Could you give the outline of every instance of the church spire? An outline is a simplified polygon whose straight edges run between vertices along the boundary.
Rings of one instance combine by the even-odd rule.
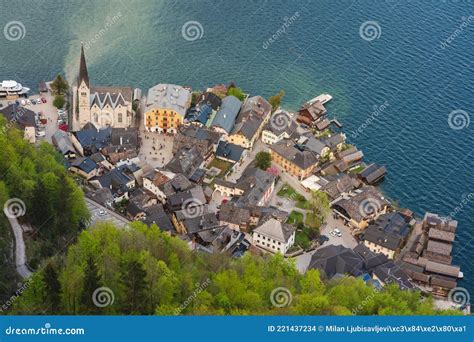
[[[81,49],[80,66],[79,75],[78,84],[79,86],[83,80],[87,86],[88,88],[89,86],[89,79],[88,74],[85,57],[83,44],[81,42]]]

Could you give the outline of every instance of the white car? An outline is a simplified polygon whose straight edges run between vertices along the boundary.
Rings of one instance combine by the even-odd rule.
[[[338,229],[337,228],[332,231],[334,232],[336,236],[340,237],[342,236],[342,232]]]
[[[44,131],[37,131],[36,134],[37,137],[45,137],[45,135],[46,135]]]
[[[105,216],[107,213],[105,210],[101,209],[99,211],[99,216]]]

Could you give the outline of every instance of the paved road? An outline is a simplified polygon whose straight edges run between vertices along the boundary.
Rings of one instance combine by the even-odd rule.
[[[295,258],[296,262],[296,266],[298,270],[302,273],[306,272],[308,266],[312,256],[318,249],[331,245],[341,245],[348,248],[354,248],[358,243],[356,239],[352,236],[350,228],[346,226],[342,220],[333,218],[331,213],[327,218],[325,224],[321,228],[321,235],[324,235],[330,239],[314,250],[300,255]],[[335,237],[330,234],[331,229],[332,231],[333,229],[337,228],[341,231],[342,235],[341,237]]]
[[[24,279],[29,278],[32,274],[32,273],[26,264],[26,260],[25,245],[23,237],[23,230],[16,217],[12,217],[6,213],[6,209],[4,209],[6,215],[9,221],[13,231],[15,238],[15,262],[17,271],[20,276]]]
[[[124,227],[128,225],[131,221],[121,216],[109,209],[86,197],[85,196],[86,204],[91,214],[91,226],[98,222],[110,221],[118,227]]]

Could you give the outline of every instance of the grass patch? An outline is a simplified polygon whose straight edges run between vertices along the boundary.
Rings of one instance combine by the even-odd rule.
[[[308,227],[316,229],[319,229],[321,225],[321,220],[316,216],[312,213],[308,212],[306,215],[305,225]]]
[[[304,249],[305,249],[309,248],[311,244],[311,240],[310,239],[306,234],[305,232],[301,230],[297,230],[295,236],[295,245],[296,245]]]
[[[303,214],[299,212],[295,211],[292,211],[289,216],[286,222],[286,223],[291,224],[296,226],[302,223],[303,223]]]
[[[208,166],[207,168],[209,169],[213,167],[215,167],[221,170],[221,173],[217,176],[221,176],[223,174],[232,167],[233,164],[227,161],[222,160],[217,158],[215,158]]]
[[[310,206],[309,202],[308,202],[304,196],[299,193],[293,188],[286,183],[285,183],[283,187],[281,188],[277,194],[277,196],[285,198],[292,200],[296,202],[296,207],[301,209],[308,210]]]
[[[355,173],[353,174],[357,174],[361,172],[365,169],[365,167],[361,165],[358,166],[350,170],[350,172]]]

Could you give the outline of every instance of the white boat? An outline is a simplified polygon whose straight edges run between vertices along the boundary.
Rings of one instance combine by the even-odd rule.
[[[323,105],[331,100],[332,100],[332,96],[328,94],[322,94],[314,98],[307,102],[308,104],[312,104],[318,101]]]
[[[22,86],[21,84],[15,81],[11,80],[6,80],[8,81],[2,81],[0,84],[0,97],[13,97],[26,96],[30,89]]]

